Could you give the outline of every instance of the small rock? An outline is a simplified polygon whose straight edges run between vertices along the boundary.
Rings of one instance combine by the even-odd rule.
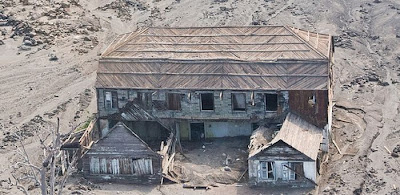
[[[29,40],[24,40],[23,44],[27,46],[33,46],[33,43]]]
[[[31,50],[31,48],[27,46],[23,45],[22,45],[18,48],[23,51],[27,51]]]
[[[50,53],[52,54],[49,54],[49,60],[52,61],[57,61],[58,59],[58,58],[54,53]]]
[[[224,172],[225,171],[231,172],[231,168],[227,166],[225,166],[224,168]]]
[[[5,44],[4,41],[0,40],[0,45],[4,45]]]
[[[387,82],[379,82],[378,84],[382,86],[389,86],[389,83]]]
[[[83,40],[86,41],[91,41],[91,39],[89,37],[85,36]]]

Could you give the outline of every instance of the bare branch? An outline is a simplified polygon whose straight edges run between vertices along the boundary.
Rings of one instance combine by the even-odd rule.
[[[18,162],[14,165],[19,165],[17,166],[21,165],[25,166],[30,167],[40,172],[42,170],[40,168],[32,164],[28,163],[20,162]]]
[[[17,189],[18,189],[24,193],[25,195],[29,195],[29,194],[25,188],[21,185],[18,184],[18,180],[13,173],[12,176],[15,180],[16,181],[16,185]]]

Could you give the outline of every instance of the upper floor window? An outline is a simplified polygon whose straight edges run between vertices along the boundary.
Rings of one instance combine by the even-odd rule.
[[[235,111],[245,111],[246,109],[246,94],[244,93],[232,93],[232,109]]]
[[[201,105],[201,110],[214,110],[214,97],[213,93],[202,93],[201,95],[200,93]]]
[[[167,104],[168,110],[181,110],[181,94],[175,93],[167,93]]]
[[[105,102],[105,107],[106,109],[117,108],[117,92],[115,91],[105,91],[104,95],[105,97],[104,96]]]
[[[276,94],[265,94],[265,99],[266,111],[277,111],[278,105],[278,95]]]

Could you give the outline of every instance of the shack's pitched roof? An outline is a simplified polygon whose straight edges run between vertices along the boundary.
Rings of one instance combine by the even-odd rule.
[[[124,154],[128,154],[137,157],[146,156],[150,155],[151,156],[159,156],[159,154],[155,152],[150,148],[146,142],[141,139],[138,135],[124,124],[122,122],[118,122],[115,126],[111,128],[105,136],[104,136],[93,145],[87,153],[88,154],[119,155]],[[114,132],[118,132],[118,136],[114,136]],[[122,135],[131,136],[129,137],[119,137]],[[125,132],[127,134],[120,134]]]
[[[313,160],[316,160],[323,137],[322,130],[315,126],[305,121],[295,114],[289,113],[286,118],[280,130],[276,136],[268,143],[264,143],[262,147],[256,148],[251,148],[249,152],[249,158],[250,158],[271,147],[278,142],[282,141]]]
[[[102,55],[99,65],[96,87],[101,88],[167,89],[234,89],[241,90],[258,89],[267,90],[280,89],[284,90],[327,89],[328,77],[328,67],[331,48],[331,35],[319,34],[284,26],[248,26],[246,27],[196,27],[180,28],[158,27],[143,28],[131,33],[118,36]]]

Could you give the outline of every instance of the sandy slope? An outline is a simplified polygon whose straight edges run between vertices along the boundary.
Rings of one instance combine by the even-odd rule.
[[[10,0],[1,0],[5,14],[14,13],[14,17],[29,22],[38,29],[66,29],[71,26],[78,31],[55,33],[48,47],[43,45],[31,47],[31,51],[22,51],[17,48],[23,42],[22,37],[9,38],[12,31],[11,27],[0,27],[8,33],[0,38],[6,43],[0,47],[0,125],[3,133],[13,131],[37,115],[54,124],[56,115],[61,117],[62,132],[67,132],[73,127],[84,121],[96,108],[93,88],[98,55],[116,34],[132,31],[138,26],[199,26],[276,24],[281,25],[290,25],[300,28],[339,36],[336,44],[334,69],[335,81],[335,98],[337,105],[335,109],[334,138],[343,152],[353,155],[339,155],[334,147],[330,148],[332,153],[326,166],[326,171],[321,179],[321,184],[317,190],[325,194],[349,194],[353,193],[396,194],[393,185],[400,187],[400,159],[391,157],[382,146],[387,146],[391,151],[400,141],[400,135],[398,115],[399,90],[398,79],[400,56],[400,39],[395,35],[400,33],[400,3],[395,0],[335,0],[296,0],[189,0],[133,1],[129,5],[119,0],[107,9],[97,9],[115,1],[109,0],[80,0],[78,6],[73,4],[65,10],[69,15],[55,20],[45,14],[61,5],[47,2],[35,1],[37,6],[23,5],[17,1],[10,7]],[[14,143],[7,142],[0,145],[6,145],[0,151],[2,157],[0,161],[0,179],[8,179],[11,170],[9,166],[14,158]],[[26,140],[33,157],[40,153],[35,138],[30,138]],[[78,26],[86,21],[100,29],[94,31],[81,32],[86,28]],[[59,59],[55,61],[49,61],[49,53],[55,53]],[[50,118],[44,114],[52,112],[56,114]],[[3,181],[3,187],[0,191],[8,192]],[[48,24],[34,24],[37,20]],[[84,41],[84,37],[89,37],[91,41]],[[85,93],[85,89],[90,89],[91,93]],[[63,24],[57,27],[56,22]],[[162,193],[173,192],[167,190]]]

